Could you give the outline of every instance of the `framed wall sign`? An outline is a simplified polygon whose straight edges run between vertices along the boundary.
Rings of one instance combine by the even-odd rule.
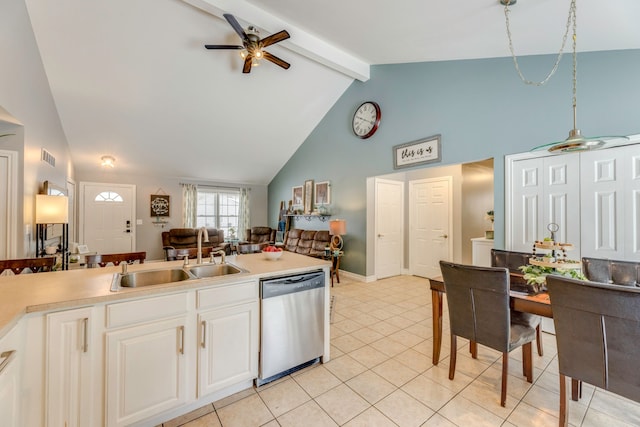
[[[150,197],[150,216],[155,217],[170,217],[170,195],[161,195],[157,194],[155,195],[151,194]]]
[[[437,134],[424,139],[394,146],[393,151],[394,169],[398,169],[408,167],[437,162],[441,162],[441,135]]]

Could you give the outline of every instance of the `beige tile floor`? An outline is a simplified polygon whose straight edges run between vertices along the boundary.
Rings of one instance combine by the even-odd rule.
[[[441,361],[436,367],[431,364],[432,338],[431,299],[427,280],[410,276],[402,276],[369,283],[353,282],[345,278],[331,290],[336,299],[331,329],[332,359],[329,363],[316,365],[256,389],[249,389],[162,425],[191,427],[210,426],[236,427],[271,426],[421,426],[430,427],[461,426],[496,426],[517,427],[558,425],[558,377],[554,335],[544,334],[544,356],[540,357],[534,352],[534,383],[529,385],[521,374],[521,350],[511,353],[506,408],[499,405],[501,370],[500,354],[480,346],[478,360],[469,357],[468,346],[460,344],[455,381],[448,380],[449,340],[445,303],[444,334]],[[580,402],[570,402],[570,425],[583,427],[640,426],[640,405],[585,384]]]

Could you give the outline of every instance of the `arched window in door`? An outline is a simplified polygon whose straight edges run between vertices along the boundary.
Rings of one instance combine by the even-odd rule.
[[[121,195],[115,192],[107,191],[105,191],[100,193],[96,196],[94,200],[98,202],[123,202],[123,199]]]

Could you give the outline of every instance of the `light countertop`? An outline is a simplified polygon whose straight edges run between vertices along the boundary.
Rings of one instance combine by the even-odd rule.
[[[307,271],[311,268],[330,268],[331,262],[285,251],[278,260],[266,260],[263,254],[246,254],[226,257],[228,262],[249,272],[211,278],[195,279],[173,283],[135,288],[126,288],[116,292],[110,291],[113,274],[121,271],[120,267],[93,268],[0,277],[0,338],[6,334],[22,316],[27,313],[88,305],[190,289],[218,284],[225,284],[283,274],[292,274]],[[153,270],[172,267],[181,268],[184,261],[170,261],[168,262],[151,262],[127,266],[129,271]],[[191,265],[195,265],[195,260],[191,260]]]

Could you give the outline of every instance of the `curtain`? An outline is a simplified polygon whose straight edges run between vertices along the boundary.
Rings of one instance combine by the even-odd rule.
[[[197,184],[182,184],[183,208],[183,227],[188,228],[195,228],[197,225]]]
[[[250,204],[249,200],[250,188],[241,188],[240,191],[239,216],[238,221],[238,237],[241,241],[246,239],[245,233],[246,229],[250,228]]]

